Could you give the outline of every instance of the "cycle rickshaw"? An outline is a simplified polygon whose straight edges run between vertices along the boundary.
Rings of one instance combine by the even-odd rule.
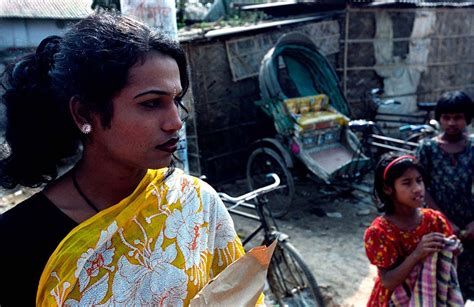
[[[272,136],[258,140],[252,145],[246,169],[246,175],[249,188],[253,190],[268,184],[266,173],[276,173],[281,178],[282,188],[264,196],[267,207],[274,217],[282,217],[288,212],[295,193],[294,173],[302,171],[318,182],[330,185],[342,184],[347,187],[361,174],[361,170],[368,165],[369,160],[360,150],[359,140],[348,127],[350,112],[347,102],[338,85],[338,78],[331,66],[309,37],[301,33],[289,33],[282,36],[275,45],[265,56],[261,63],[259,77],[261,100],[255,102],[273,121],[276,133]]]

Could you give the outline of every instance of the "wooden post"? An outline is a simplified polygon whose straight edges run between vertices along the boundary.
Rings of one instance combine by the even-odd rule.
[[[349,27],[350,17],[349,19],[350,11],[350,6],[348,3],[348,5],[345,16],[345,25],[344,46],[344,54],[343,75],[343,93],[346,98],[347,96],[347,68],[348,62],[347,64],[348,50],[349,31]]]

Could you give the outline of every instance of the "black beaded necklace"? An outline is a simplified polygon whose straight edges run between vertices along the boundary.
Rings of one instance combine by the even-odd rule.
[[[77,191],[88,205],[96,212],[98,212],[100,211],[85,195],[80,188],[77,182],[76,176],[76,172],[74,171],[73,170],[72,175],[73,184]]]

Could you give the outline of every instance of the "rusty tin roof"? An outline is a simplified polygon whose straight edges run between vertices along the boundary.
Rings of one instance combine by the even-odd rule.
[[[91,9],[92,1],[90,0],[0,0],[0,18],[43,18],[66,19],[74,19],[83,18],[94,11]]]

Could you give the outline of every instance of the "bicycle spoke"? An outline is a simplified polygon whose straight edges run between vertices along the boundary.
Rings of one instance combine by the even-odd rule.
[[[286,306],[322,306],[324,305],[315,280],[311,273],[293,247],[290,248],[291,244],[283,242],[277,246],[270,264],[268,278],[270,284],[270,288],[281,305]]]

